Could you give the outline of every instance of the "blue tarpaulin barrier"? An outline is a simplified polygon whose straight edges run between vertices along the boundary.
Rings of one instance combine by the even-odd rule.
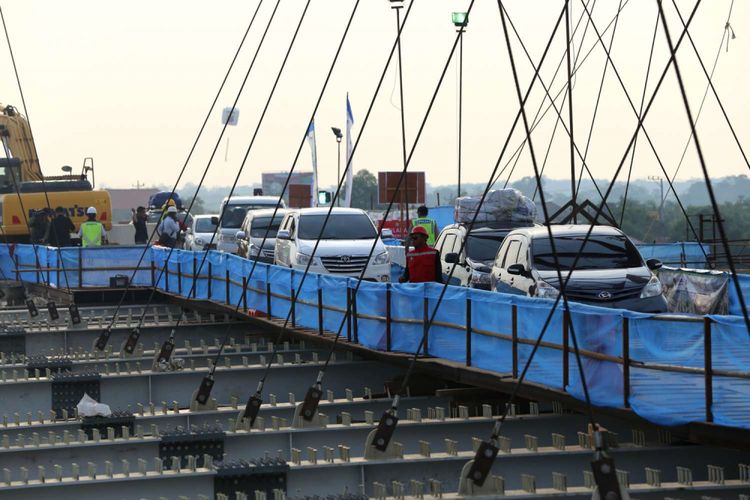
[[[372,349],[425,354],[505,375],[512,374],[514,364],[522,371],[553,307],[553,301],[449,286],[425,338],[425,319],[432,317],[443,287],[437,283],[410,284],[362,282],[356,295],[357,279],[339,276],[308,274],[304,279],[301,271],[251,261],[221,252],[204,253],[174,250],[163,273],[169,249],[149,248],[137,269],[134,285],[153,286],[171,294],[207,300],[278,318],[291,317],[291,295],[299,294],[292,319],[297,326],[343,334],[347,339]],[[573,332],[578,340],[586,383],[594,405],[623,409],[626,404],[642,417],[662,425],[679,425],[706,420],[705,350],[706,334],[703,316],[654,316],[571,303],[568,320],[560,303],[554,311],[526,376],[527,381],[564,391],[581,400],[585,399],[572,342]],[[133,275],[144,247],[62,248],[0,245],[0,270],[6,277],[58,287],[106,287],[114,275]],[[741,316],[710,316],[713,373],[713,419],[722,425],[750,428],[750,380],[746,375],[750,360],[750,337]],[[625,394],[624,347],[626,339],[630,362],[629,392]],[[739,277],[743,290],[750,290],[750,276]],[[344,319],[348,307],[358,314],[348,322]],[[739,308],[735,295],[732,310]],[[248,288],[242,297],[243,284]]]
[[[674,267],[684,267],[696,269],[705,269],[707,262],[706,258],[710,253],[710,248],[706,245],[696,242],[677,242],[675,243],[669,243],[639,244],[638,248],[644,259],[657,259],[666,265]]]

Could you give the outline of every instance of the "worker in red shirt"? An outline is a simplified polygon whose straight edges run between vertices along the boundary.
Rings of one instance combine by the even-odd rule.
[[[416,226],[411,229],[410,238],[414,248],[408,251],[406,257],[406,269],[404,275],[398,280],[402,283],[407,282],[413,283],[430,282],[443,283],[442,272],[439,252],[427,244],[429,235],[426,229],[422,226]]]

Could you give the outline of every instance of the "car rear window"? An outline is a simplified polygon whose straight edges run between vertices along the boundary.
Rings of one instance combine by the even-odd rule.
[[[321,237],[320,232],[327,214],[313,214],[300,216],[298,233],[298,237],[305,240],[326,239],[338,239],[342,240],[353,239],[376,239],[377,233],[372,222],[366,214],[332,214],[329,219],[326,225],[325,230]]]
[[[261,238],[266,237],[266,231],[268,231],[267,238],[275,238],[281,222],[284,216],[278,216],[272,220],[272,217],[256,217],[252,219],[250,231],[250,236],[254,238]]]
[[[642,260],[636,248],[627,238],[621,235],[592,235],[586,243],[575,267],[578,270],[611,269],[622,269],[642,266]],[[586,235],[554,236],[555,247],[561,270],[565,271],[570,270],[583,244]],[[540,237],[533,240],[532,249],[534,264],[537,270],[555,270],[555,261],[549,237]]]
[[[201,217],[196,219],[196,227],[195,231],[198,233],[213,233],[217,227],[211,222],[211,217]]]
[[[470,234],[466,241],[465,247],[466,255],[471,259],[475,261],[481,261],[485,262],[494,260],[499,249],[504,239],[504,235],[496,234],[481,234]]]

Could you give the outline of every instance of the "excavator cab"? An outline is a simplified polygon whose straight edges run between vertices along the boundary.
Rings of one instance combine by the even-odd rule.
[[[21,163],[19,159],[15,158],[0,158],[0,194],[14,193],[19,185],[21,177]]]

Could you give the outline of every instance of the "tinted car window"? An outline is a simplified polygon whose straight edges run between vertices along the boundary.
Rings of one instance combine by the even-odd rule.
[[[327,214],[310,214],[308,215],[301,215],[298,232],[298,237],[305,240],[326,239],[373,239],[377,237],[377,232],[367,214],[334,214],[330,216],[322,235],[320,234]]]
[[[225,213],[221,224],[223,228],[240,228],[248,211],[253,210],[274,208],[273,205],[263,204],[235,204],[231,203],[226,205],[224,209]]]
[[[504,260],[502,267],[505,268],[517,262],[517,257],[521,246],[520,241],[516,240],[512,240],[509,244],[507,253]]]
[[[468,258],[477,261],[493,261],[502,243],[504,236],[496,234],[479,235],[475,234],[470,234],[467,239],[465,249]]]
[[[612,235],[602,236],[592,235],[587,242],[575,268],[580,270],[605,269],[620,269],[643,266],[642,259],[633,244],[624,235]],[[554,241],[561,270],[570,270],[573,263],[583,244],[584,235],[554,236]],[[548,237],[534,239],[532,248],[534,265],[538,270],[555,270],[555,260]]]
[[[211,223],[211,217],[205,218],[197,218],[196,220],[195,233],[213,233],[217,226]]]
[[[270,217],[257,217],[252,220],[250,230],[250,236],[256,238],[262,238],[266,236],[266,231],[268,230],[267,238],[275,238],[281,222],[281,217],[277,217],[273,219]]]

